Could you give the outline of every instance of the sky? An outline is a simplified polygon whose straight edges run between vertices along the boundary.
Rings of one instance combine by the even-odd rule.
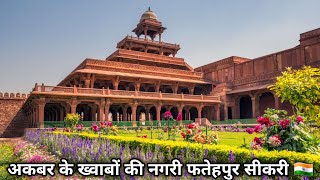
[[[176,56],[181,57],[190,65],[195,68],[233,55],[250,58],[254,58],[290,48],[299,44],[299,34],[320,27],[320,0],[270,0],[266,1],[248,0],[237,1],[225,0],[221,1],[215,0],[203,0],[199,1],[193,0],[99,0],[46,0],[30,0],[26,1],[16,0],[0,0],[0,92],[29,93],[36,83],[55,86],[86,58],[104,59],[116,50],[116,44],[128,34],[133,35],[132,31],[139,21],[141,15],[150,7],[157,15],[159,19],[167,29],[162,36],[163,41],[180,44],[181,49]]]

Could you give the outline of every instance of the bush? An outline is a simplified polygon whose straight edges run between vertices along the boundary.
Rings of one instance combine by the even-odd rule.
[[[263,163],[278,163],[279,159],[283,158],[286,159],[291,166],[289,169],[290,173],[290,178],[293,174],[293,164],[297,162],[301,162],[313,164],[314,167],[315,177],[320,177],[320,156],[309,153],[301,153],[283,150],[284,151],[264,151],[250,150],[242,148],[233,147],[222,145],[213,145],[194,143],[179,141],[181,142],[166,140],[166,141],[154,139],[148,139],[131,137],[113,136],[107,136],[89,133],[81,133],[51,132],[43,133],[39,135],[40,139],[33,139],[36,137],[30,129],[26,134],[27,139],[30,136],[34,141],[42,143],[50,143],[45,145],[49,147],[52,146],[51,142],[46,139],[58,139],[71,139],[80,137],[86,141],[90,139],[90,140],[95,142],[104,139],[110,143],[108,144],[117,144],[117,146],[127,147],[132,150],[138,149],[142,152],[148,151],[151,149],[157,149],[165,156],[159,163],[168,162],[173,158],[180,157],[184,159],[183,163],[190,162],[202,162],[203,158],[214,159],[214,162],[223,163],[230,163],[230,150],[234,154],[235,158],[233,161],[237,163],[250,163],[253,158],[258,158]],[[62,147],[53,147],[57,149]],[[99,149],[98,147],[94,149]]]
[[[65,122],[67,126],[73,129],[75,128],[75,127],[78,123],[80,119],[81,118],[79,114],[67,114],[65,118],[64,117],[64,122]]]

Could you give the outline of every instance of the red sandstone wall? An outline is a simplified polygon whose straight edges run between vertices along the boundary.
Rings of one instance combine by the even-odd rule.
[[[23,135],[25,127],[26,129],[28,125],[27,119],[26,119],[22,109],[21,108],[23,105],[27,97],[25,94],[20,95],[18,92],[17,94],[11,93],[12,94],[4,93],[5,94],[0,93],[0,137],[18,137]]]

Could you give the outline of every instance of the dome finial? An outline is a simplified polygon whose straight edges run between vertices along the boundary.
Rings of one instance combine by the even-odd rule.
[[[148,8],[148,11],[151,11],[150,5]]]

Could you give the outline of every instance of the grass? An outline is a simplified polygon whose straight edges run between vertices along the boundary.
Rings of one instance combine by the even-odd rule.
[[[244,138],[247,145],[256,137],[261,136],[261,134],[249,134],[246,132],[219,132],[215,131],[216,134],[218,134],[219,140],[218,144],[221,145],[225,145],[238,147],[244,144]],[[162,133],[164,131],[160,129],[158,130],[154,130],[151,137],[151,131],[149,130],[144,130],[136,132],[137,131],[131,130],[126,131],[120,130],[119,131],[118,136],[133,137],[147,135],[148,138],[157,139],[158,135]],[[183,140],[180,134],[179,134],[175,137],[177,137],[176,141]],[[164,133],[164,139],[168,139],[168,133]],[[208,134],[212,133],[214,131],[208,130]],[[205,134],[205,131],[202,132]]]

